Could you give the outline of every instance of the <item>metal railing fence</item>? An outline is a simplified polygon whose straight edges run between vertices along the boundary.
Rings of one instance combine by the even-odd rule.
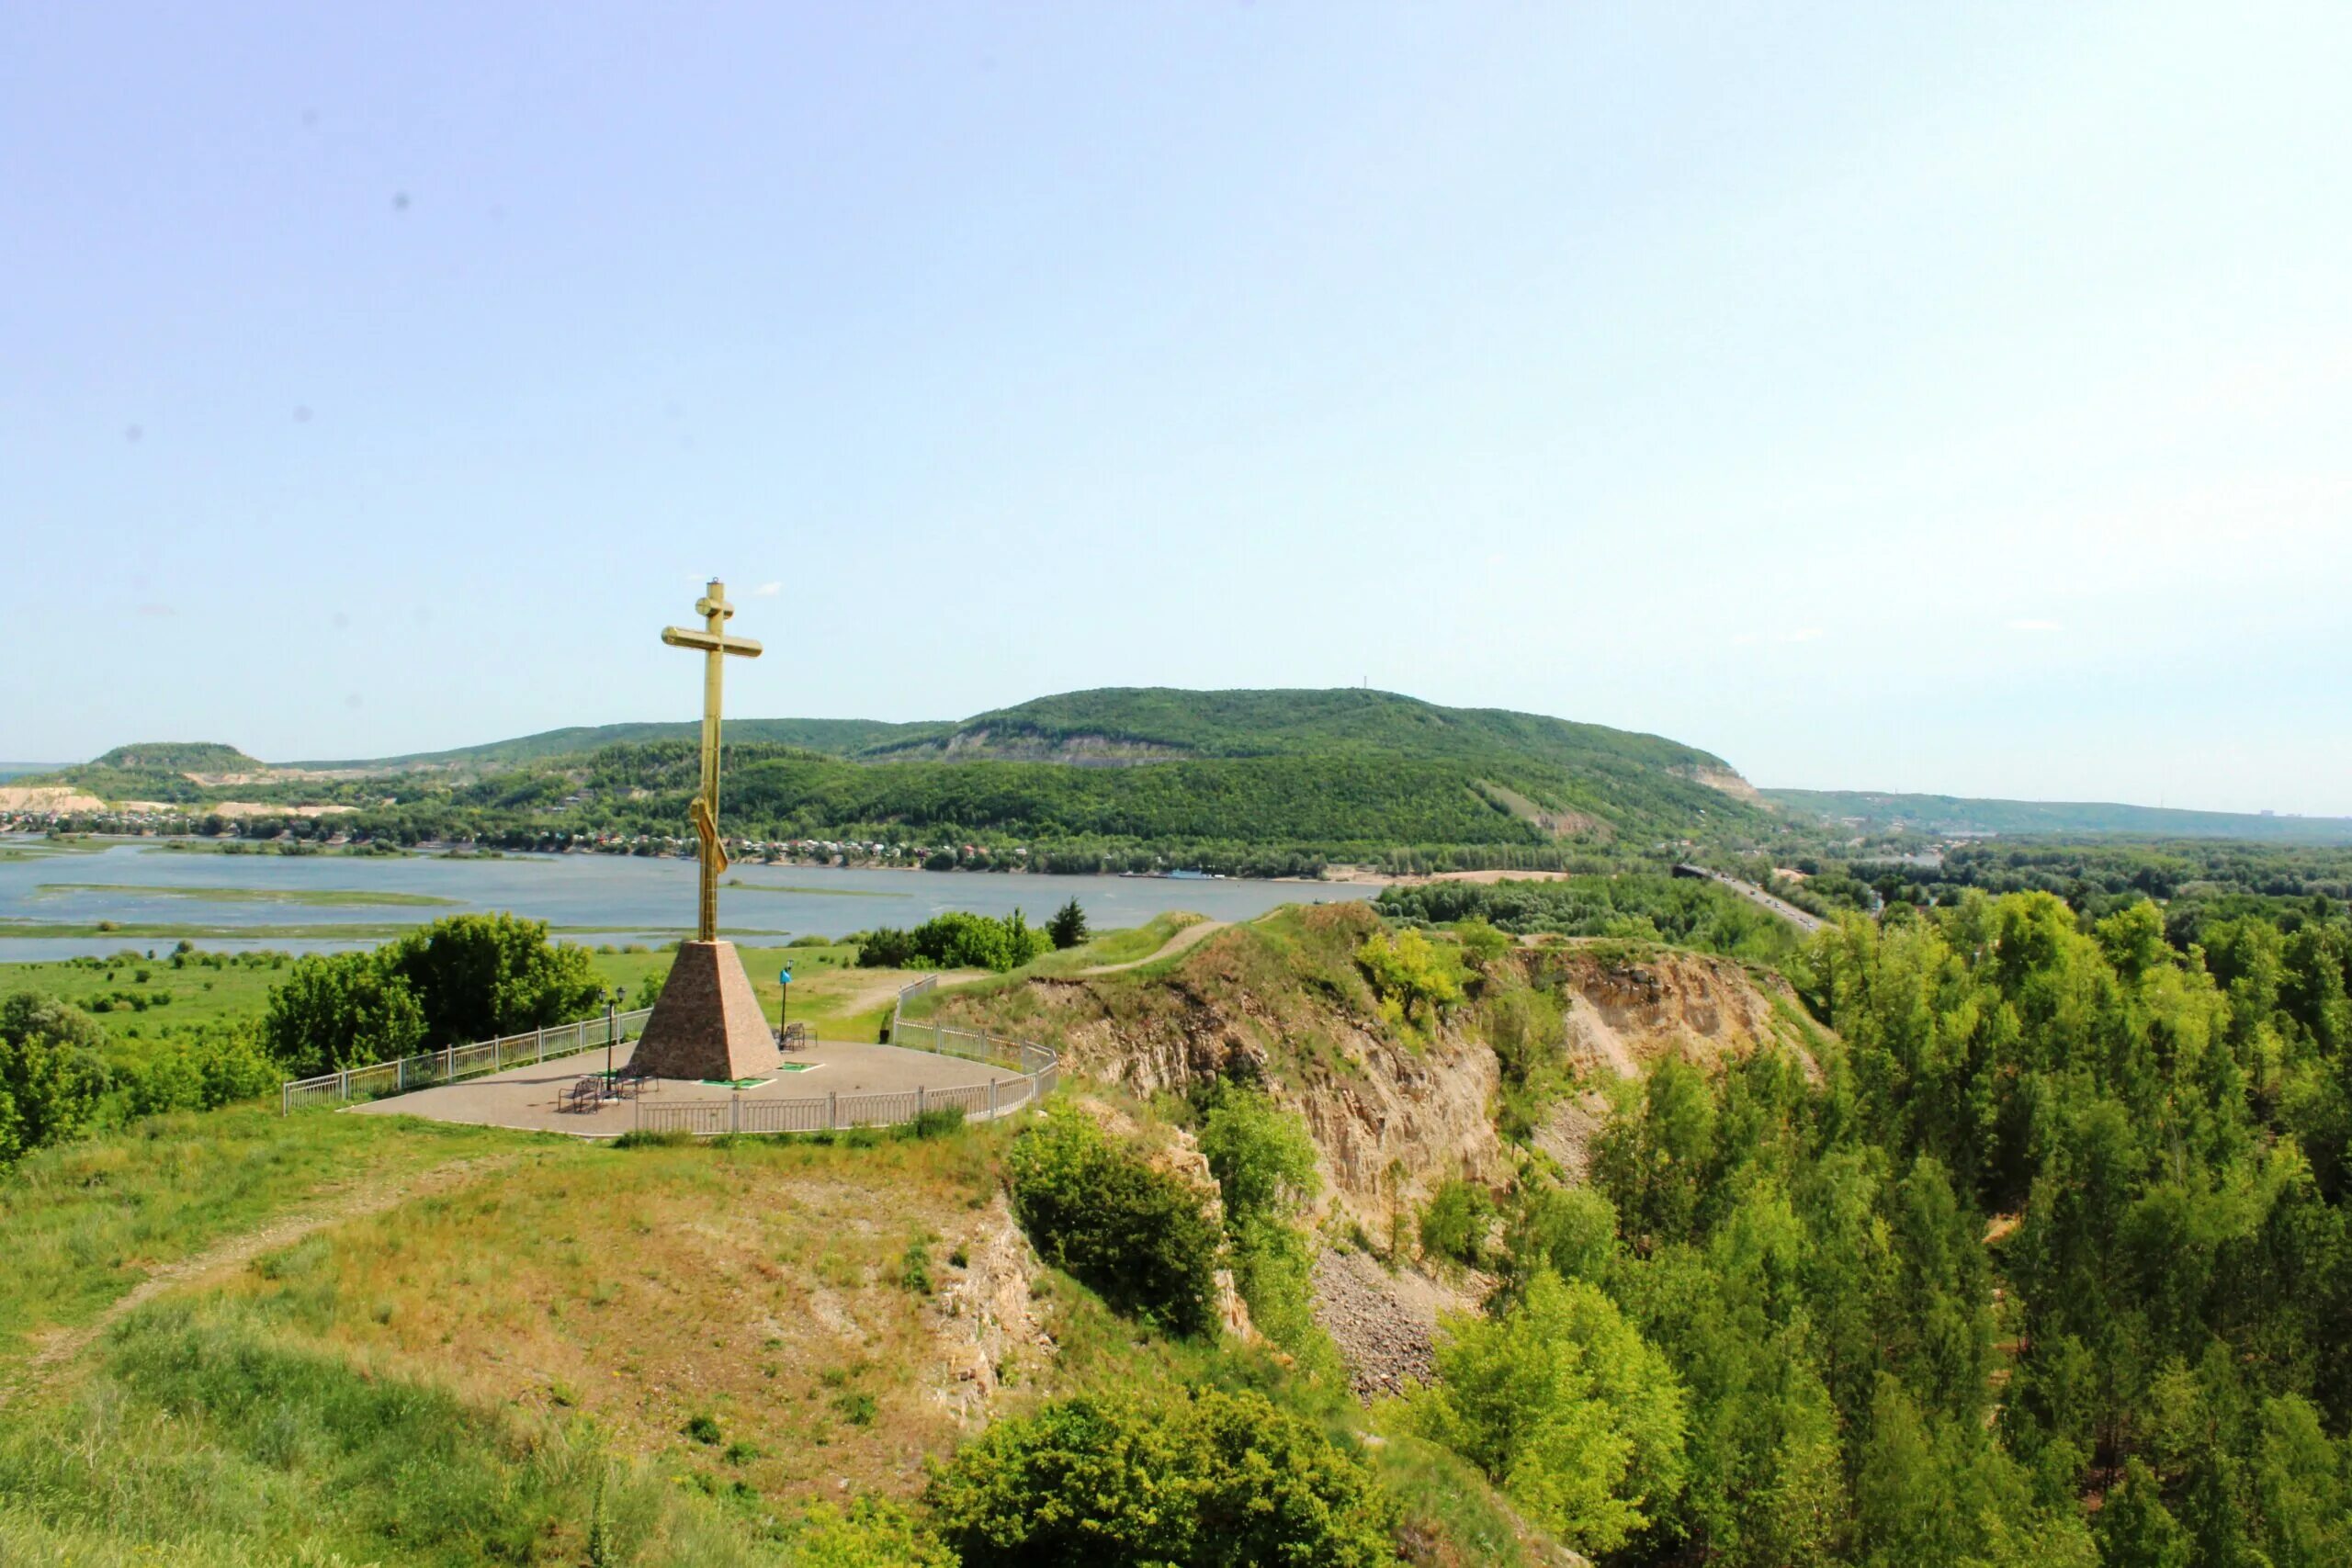
[[[285,1083],[281,1088],[281,1113],[309,1105],[379,1098],[500,1071],[527,1062],[545,1061],[604,1047],[607,1043],[607,1019],[599,1017],[464,1045],[458,1045]],[[611,1020],[611,1043],[623,1043],[640,1034],[650,1008],[617,1013]]]
[[[634,1101],[636,1129],[703,1136],[826,1132],[902,1124],[934,1110],[956,1109],[971,1121],[990,1120],[1041,1103],[1059,1084],[1058,1056],[1047,1047],[979,1032],[902,1018],[906,1000],[935,987],[936,976],[927,976],[902,989],[892,1010],[890,1043],[1008,1068],[1018,1076],[949,1089],[775,1099],[734,1095],[725,1100],[667,1102],[641,1096]],[[601,1048],[607,1043],[606,1020],[602,1017],[288,1082],[281,1087],[281,1110],[401,1093]],[[615,1015],[610,1039],[618,1045],[640,1035],[650,1008]]]
[[[956,1109],[971,1121],[991,1120],[1040,1103],[1058,1083],[1058,1055],[1043,1046],[979,1032],[903,1019],[906,999],[935,987],[936,976],[927,976],[902,989],[894,1007],[889,1033],[890,1044],[1012,1068],[1020,1076],[977,1085],[865,1094],[831,1094],[787,1099],[752,1098],[738,1093],[726,1101],[667,1102],[641,1097],[636,1101],[635,1126],[641,1131],[682,1133],[696,1136],[823,1132],[903,1124],[935,1110]]]

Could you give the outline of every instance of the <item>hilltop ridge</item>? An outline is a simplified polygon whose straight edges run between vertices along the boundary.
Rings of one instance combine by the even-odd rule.
[[[846,718],[730,721],[724,811],[729,829],[752,840],[834,840],[898,845],[1022,844],[1033,869],[1147,869],[1173,864],[1262,874],[1312,872],[1324,863],[1474,848],[1482,865],[1552,864],[1571,849],[1731,832],[1752,840],[1774,831],[1775,820],[1722,757],[1664,738],[1506,710],[1446,707],[1397,694],[1358,689],[1193,692],[1169,688],[1110,688],[1048,696],[953,723],[891,724]],[[567,728],[447,751],[253,769],[233,778],[237,804],[345,805],[345,831],[401,840],[471,837],[524,846],[674,838],[697,775],[695,726],[680,722]],[[165,802],[194,814],[230,802],[210,778],[153,764],[195,751],[136,747],[54,776],[107,799]],[[223,746],[202,751],[206,761],[243,755]]]

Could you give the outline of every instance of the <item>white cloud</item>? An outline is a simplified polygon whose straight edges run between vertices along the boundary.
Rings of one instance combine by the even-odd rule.
[[[2044,633],[2060,631],[2064,628],[2058,621],[2043,618],[2017,618],[2006,623],[2008,630],[2030,633]]]
[[[1823,628],[1813,626],[1793,629],[1781,635],[1779,640],[1787,643],[1804,643],[1820,639],[1824,634]]]
[[[753,590],[753,596],[775,596],[780,594],[784,584],[780,581],[763,583]]]

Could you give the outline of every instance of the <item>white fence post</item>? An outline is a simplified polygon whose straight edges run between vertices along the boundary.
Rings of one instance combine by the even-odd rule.
[[[837,1131],[839,1126],[837,1109],[837,1095],[835,1091],[827,1091],[826,1102],[827,1130]]]
[[[739,1132],[741,1124],[741,1100],[740,1091],[730,1098],[729,1133]]]
[[[988,1111],[989,1116],[992,1121],[998,1113],[998,1080],[992,1076],[988,1084]]]
[[[338,1070],[337,1078],[338,1098],[345,1100],[350,1097],[348,1084],[349,1073],[347,1068]]]
[[[546,1031],[544,1026],[539,1026],[537,1031],[536,1040],[537,1045],[536,1062],[544,1063],[546,1056]]]

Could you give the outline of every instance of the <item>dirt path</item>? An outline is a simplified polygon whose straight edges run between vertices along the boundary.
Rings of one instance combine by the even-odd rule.
[[[1179,931],[1159,949],[1145,957],[1122,963],[1087,967],[1074,972],[1080,976],[1100,976],[1140,967],[1187,951],[1216,931],[1225,929],[1229,922],[1204,919],[1185,927]]]
[[[410,1200],[444,1191],[516,1162],[519,1154],[466,1157],[406,1176],[390,1183],[340,1194],[328,1202],[281,1216],[255,1230],[224,1239],[199,1252],[159,1267],[86,1324],[54,1331],[24,1365],[11,1382],[0,1385],[0,1408],[19,1393],[45,1386],[106,1331],[134,1310],[168,1291],[227,1274],[329,1225],[384,1212]]]

